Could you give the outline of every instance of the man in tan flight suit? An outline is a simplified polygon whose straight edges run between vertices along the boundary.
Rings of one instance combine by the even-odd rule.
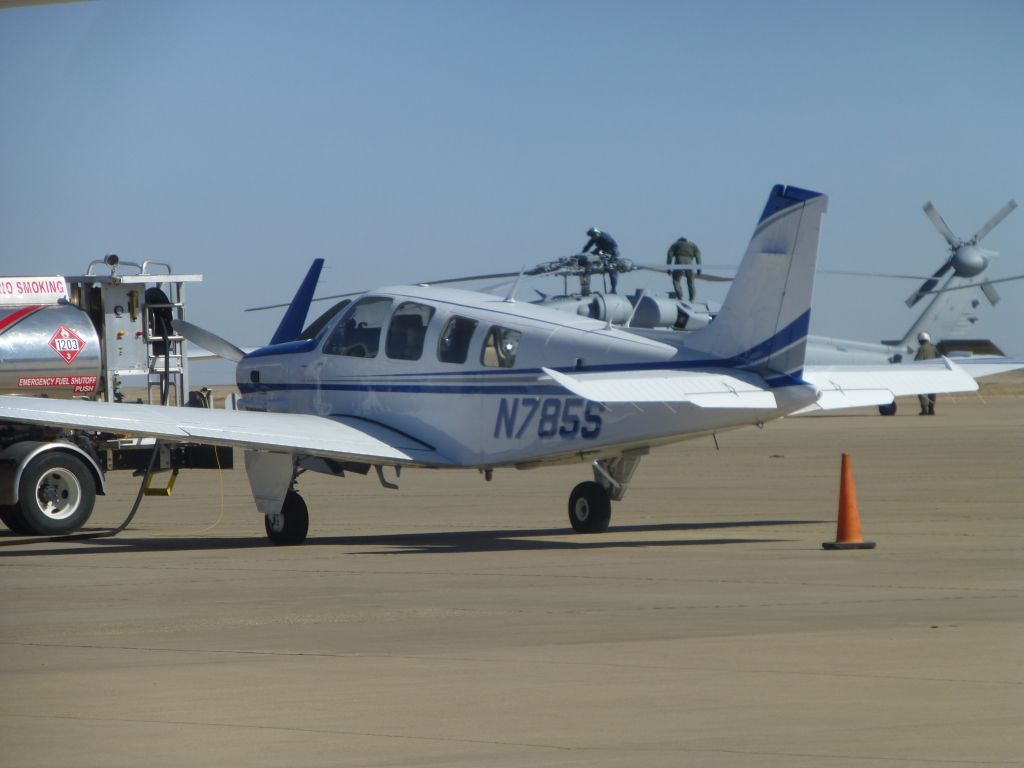
[[[927,332],[921,331],[918,336],[919,348],[915,356],[915,360],[924,360],[937,358],[937,351]],[[935,410],[936,394],[918,395],[921,410],[919,415],[935,415]]]

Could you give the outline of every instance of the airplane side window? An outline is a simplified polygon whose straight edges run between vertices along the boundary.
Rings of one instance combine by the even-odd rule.
[[[404,302],[397,307],[392,317],[387,336],[385,350],[388,358],[403,360],[419,360],[422,355],[426,330],[435,310],[433,307],[413,302]]]
[[[452,316],[445,325],[439,338],[437,354],[439,362],[448,363],[463,364],[467,360],[470,343],[478,323],[478,321],[458,316]]]
[[[377,356],[382,328],[386,320],[392,299],[383,297],[367,297],[360,300],[347,311],[324,346],[324,353],[344,356],[372,358]]]
[[[514,366],[521,336],[520,332],[497,326],[493,326],[488,333],[483,349],[481,361],[485,366],[491,367],[510,368]]]

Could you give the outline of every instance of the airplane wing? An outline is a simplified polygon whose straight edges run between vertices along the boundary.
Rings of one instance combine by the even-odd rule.
[[[816,411],[889,404],[898,396],[928,393],[949,393],[977,391],[976,378],[1010,371],[1024,367],[1024,361],[990,358],[969,364],[966,359],[955,362],[947,358],[935,359],[908,363],[871,366],[805,366],[803,379],[817,388],[822,394],[816,403],[796,412],[800,414]]]
[[[661,370],[566,374],[542,367],[545,374],[564,388],[584,399],[603,403],[626,402],[668,402],[689,403],[702,408],[736,408],[773,409],[777,406],[775,396],[761,377],[755,374],[735,371],[725,372]]]
[[[372,463],[439,466],[451,463],[430,446],[380,425],[348,417],[331,418],[305,414],[290,414],[71,400],[54,400],[30,397],[0,396],[0,419],[63,428],[106,432],[122,435],[152,437],[175,442],[193,442]]]

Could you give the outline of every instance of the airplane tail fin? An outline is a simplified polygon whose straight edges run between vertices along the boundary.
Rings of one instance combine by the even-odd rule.
[[[277,344],[292,341],[298,338],[302,332],[307,314],[310,307],[324,261],[323,259],[315,259],[292,300],[271,340],[270,344]]]
[[[810,308],[822,216],[827,209],[827,195],[791,186],[776,185],[772,190],[732,285],[719,313],[707,327],[688,334],[687,346],[728,360],[733,364],[766,373],[769,382],[790,377],[799,379],[802,375],[810,316]]]

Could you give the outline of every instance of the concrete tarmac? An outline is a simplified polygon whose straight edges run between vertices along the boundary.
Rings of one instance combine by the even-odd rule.
[[[645,458],[606,535],[572,534],[564,511],[569,490],[591,473],[585,465],[496,474],[491,484],[473,472],[407,471],[397,492],[382,489],[373,475],[340,480],[304,474],[299,486],[311,510],[310,540],[300,548],[267,545],[242,470],[182,473],[170,498],[147,498],[130,530],[113,539],[50,543],[0,534],[0,765],[5,766],[783,766],[1024,766],[1024,397],[940,397],[938,417],[918,417],[911,399],[890,419],[866,411],[789,420],[718,436],[656,450]],[[840,453],[851,454],[864,535],[879,545],[873,551],[825,552],[820,544],[835,537]],[[89,528],[118,524],[132,503],[138,480],[117,473]]]

